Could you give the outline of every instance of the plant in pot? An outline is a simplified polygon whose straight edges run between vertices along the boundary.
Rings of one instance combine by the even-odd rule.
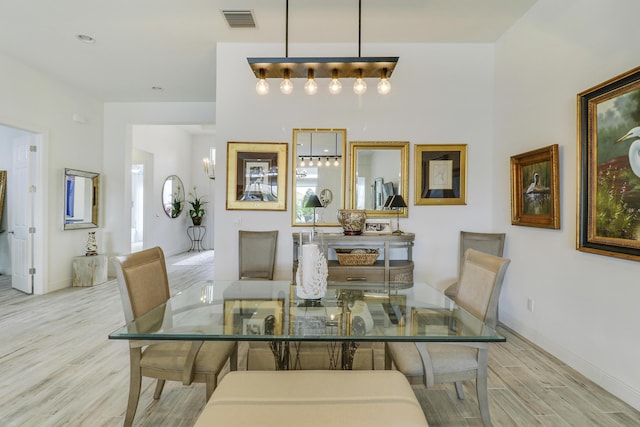
[[[192,198],[187,202],[191,205],[191,209],[189,210],[189,214],[192,220],[194,226],[199,226],[202,222],[202,218],[206,212],[203,207],[208,201],[203,200],[204,196],[198,196],[196,187],[194,186],[192,192],[189,192],[189,196]]]

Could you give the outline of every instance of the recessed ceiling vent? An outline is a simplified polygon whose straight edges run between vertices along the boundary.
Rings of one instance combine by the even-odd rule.
[[[253,16],[252,11],[248,10],[223,10],[222,12],[230,28],[255,28],[255,22]]]

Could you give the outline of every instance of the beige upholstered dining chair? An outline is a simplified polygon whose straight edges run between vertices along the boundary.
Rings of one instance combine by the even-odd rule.
[[[250,279],[260,279],[273,280],[278,234],[278,230],[268,231],[257,231],[239,230],[239,278],[243,280]]]
[[[386,344],[386,368],[389,369],[393,366],[404,374],[412,384],[430,387],[436,384],[454,382],[459,399],[464,399],[461,381],[475,378],[477,398],[482,419],[485,426],[491,425],[488,402],[487,383],[488,357],[488,343],[428,343],[399,342]],[[473,249],[468,249],[465,254],[456,303],[474,316],[483,320],[488,326],[495,327],[497,323],[497,305],[506,270],[511,260],[487,254]]]
[[[503,256],[506,233],[484,233],[460,231],[459,254],[459,260],[458,277],[460,277],[466,250],[470,248],[499,257]],[[452,299],[456,298],[458,287],[458,282],[457,280],[446,288],[444,292],[446,296]]]
[[[278,230],[261,231],[239,230],[239,280],[273,280],[275,265]],[[246,358],[247,365],[247,369],[254,370],[258,370],[275,369],[276,364],[274,355],[268,343],[256,341],[249,341]]]
[[[208,401],[217,384],[218,375],[229,359],[230,370],[235,370],[237,365],[237,344],[233,342],[220,342],[186,341],[154,343],[152,341],[130,341],[130,386],[128,403],[124,426],[131,426],[136,412],[143,377],[157,378],[157,383],[154,394],[154,399],[159,399],[166,380],[181,381],[186,385],[196,382],[206,384],[206,397]],[[131,322],[156,307],[166,302],[170,297],[169,286],[164,255],[160,247],[156,247],[127,255],[114,257],[113,262],[116,270],[126,323]]]

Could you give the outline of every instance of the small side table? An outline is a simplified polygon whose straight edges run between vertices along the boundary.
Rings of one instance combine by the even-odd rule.
[[[203,246],[202,242],[206,233],[206,226],[188,226],[187,231],[187,235],[191,242],[191,246],[188,252],[195,251],[204,251],[205,249]]]
[[[73,258],[73,271],[72,282],[73,286],[86,287],[92,286],[106,282],[108,278],[107,275],[107,255],[95,255],[93,256],[78,256]]]

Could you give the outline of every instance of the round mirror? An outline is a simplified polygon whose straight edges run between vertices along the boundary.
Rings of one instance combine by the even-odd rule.
[[[184,209],[185,199],[185,193],[183,184],[180,178],[176,175],[172,175],[167,177],[164,183],[162,193],[162,202],[164,210],[167,216],[171,218],[178,218]]]

